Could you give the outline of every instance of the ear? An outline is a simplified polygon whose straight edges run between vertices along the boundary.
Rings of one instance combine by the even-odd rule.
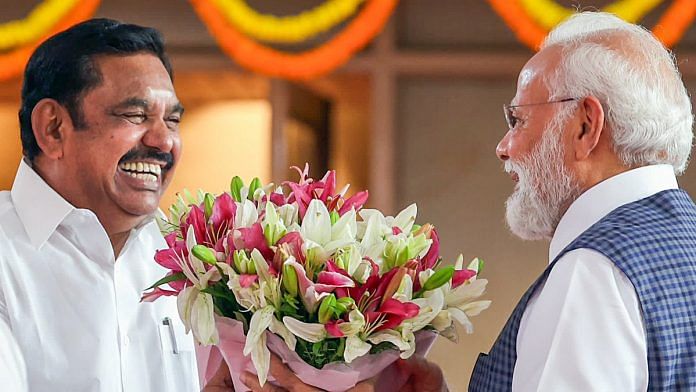
[[[581,101],[581,105],[583,110],[580,127],[572,133],[573,138],[572,143],[574,148],[576,160],[581,161],[589,157],[596,147],[604,130],[604,110],[599,100],[593,96],[588,96]]]
[[[66,128],[72,128],[72,122],[66,109],[54,99],[44,98],[37,103],[32,111],[31,120],[33,132],[38,145],[44,155],[50,159],[61,159],[63,156],[63,149],[66,135],[69,130]]]

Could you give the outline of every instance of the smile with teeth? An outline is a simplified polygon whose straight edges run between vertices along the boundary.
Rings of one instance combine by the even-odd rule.
[[[156,182],[161,174],[162,169],[159,165],[146,162],[127,162],[119,164],[119,168],[123,170],[127,174],[134,178],[139,179],[150,182]]]

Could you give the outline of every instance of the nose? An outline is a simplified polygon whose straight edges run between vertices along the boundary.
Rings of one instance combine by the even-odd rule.
[[[157,149],[163,152],[171,152],[175,144],[175,140],[179,137],[177,132],[169,128],[164,120],[160,118],[152,122],[152,123],[143,137],[142,141],[144,145]]]
[[[508,151],[509,143],[509,139],[510,131],[508,131],[499,142],[496,147],[496,154],[499,159],[504,162],[505,161],[509,159]]]

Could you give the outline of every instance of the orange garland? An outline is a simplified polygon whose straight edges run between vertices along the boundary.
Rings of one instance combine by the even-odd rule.
[[[252,40],[227,23],[226,19],[210,0],[190,0],[194,8],[224,51],[242,66],[265,75],[297,80],[314,78],[330,72],[348,61],[353,54],[362,48],[379,33],[388,20],[399,0],[368,0],[362,11],[352,20],[350,24],[329,41],[316,48],[296,54],[286,53],[267,47]]]
[[[20,47],[8,53],[0,54],[0,81],[7,80],[15,77],[21,75],[28,60],[35,49],[42,42],[52,36],[92,16],[100,3],[100,0],[84,0],[77,3],[73,9],[66,18],[61,21],[47,34],[38,41],[31,44]]]
[[[513,31],[519,40],[534,50],[538,50],[548,31],[538,25],[522,7],[517,0],[488,0],[491,6]],[[653,29],[653,33],[668,47],[675,45],[686,31],[696,17],[696,0],[675,0],[664,13]]]

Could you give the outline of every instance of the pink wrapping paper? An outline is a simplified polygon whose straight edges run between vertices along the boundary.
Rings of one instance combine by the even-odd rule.
[[[392,366],[400,356],[397,350],[388,350],[375,355],[367,355],[354,360],[351,364],[333,363],[327,365],[322,369],[317,369],[306,363],[294,351],[290,351],[284,341],[276,335],[267,331],[267,345],[270,351],[275,354],[305,383],[330,392],[346,391],[360,382],[380,374],[377,391],[398,391],[406,381],[406,375],[400,373],[396,366]],[[234,319],[218,317],[216,321],[221,343],[214,347],[202,347],[198,348],[199,370],[203,386],[214,375],[223,360],[228,364],[236,391],[250,391],[239,378],[242,373],[247,371],[256,374],[251,358],[242,354],[245,341],[242,324]],[[425,356],[435,341],[437,333],[422,330],[416,334],[416,355]],[[268,382],[275,381],[269,373]]]

